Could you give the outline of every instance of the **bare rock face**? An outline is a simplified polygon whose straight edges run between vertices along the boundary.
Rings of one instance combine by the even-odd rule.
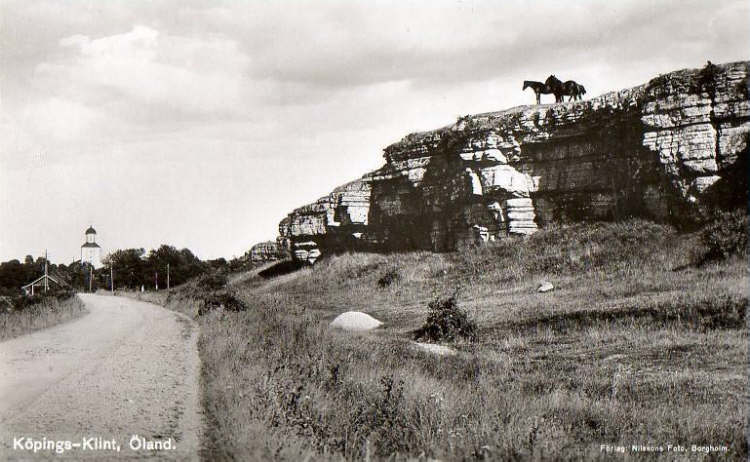
[[[279,244],[287,247],[298,260],[313,261],[322,253],[356,249],[397,250],[415,249],[450,250],[465,244],[496,240],[512,234],[530,234],[549,223],[617,219],[635,215],[680,224],[695,222],[717,207],[742,204],[747,200],[747,149],[750,136],[750,102],[748,98],[748,61],[668,73],[640,86],[602,95],[585,101],[518,107],[502,111],[462,117],[455,124],[432,131],[410,134],[384,150],[385,166],[341,187],[317,201],[293,211],[280,224]]]
[[[295,260],[313,264],[321,254],[321,248],[334,249],[357,249],[366,246],[366,236],[371,189],[370,183],[362,180],[357,180],[336,188],[332,193],[319,199],[315,202],[296,209],[280,222],[278,243],[288,249]]]
[[[286,253],[284,247],[280,247],[278,242],[268,241],[256,244],[252,246],[249,252],[251,262],[256,263],[274,261],[284,258]]]

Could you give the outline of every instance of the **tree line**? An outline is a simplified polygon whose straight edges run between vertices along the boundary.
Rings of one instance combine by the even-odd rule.
[[[107,255],[102,262],[104,266],[97,273],[97,283],[106,288],[110,287],[110,274],[114,274],[115,288],[139,289],[143,286],[148,289],[167,288],[167,271],[169,275],[169,283],[172,287],[178,285],[213,268],[212,263],[202,261],[186,248],[179,250],[172,246],[163,245],[146,253],[143,248],[134,248],[117,250]]]
[[[115,288],[138,289],[142,286],[153,291],[158,279],[159,289],[167,287],[167,265],[169,265],[169,277],[171,286],[179,285],[194,277],[211,270],[220,269],[228,265],[225,259],[202,261],[187,248],[179,249],[169,245],[163,245],[158,248],[147,252],[142,248],[119,249],[105,256],[102,262],[104,267],[94,269],[88,264],[76,261],[68,265],[55,263],[48,261],[48,273],[74,290],[84,291],[110,288],[110,274],[114,275]],[[27,255],[23,262],[13,259],[0,263],[0,295],[13,296],[20,294],[22,286],[27,284],[43,275],[45,262],[43,257],[39,257],[35,260],[31,255]],[[53,290],[58,288],[53,284],[49,284]]]
[[[39,257],[35,260],[31,255],[27,255],[22,263],[18,259],[14,259],[0,263],[0,295],[6,295],[10,296],[18,294],[22,286],[34,280],[44,274],[44,257]],[[48,264],[48,271],[51,273],[68,272],[66,265],[60,265]]]
[[[169,285],[173,287],[181,284],[192,278],[208,272],[231,272],[246,271],[268,260],[256,261],[249,249],[244,255],[228,260],[222,258],[202,261],[187,248],[179,249],[173,246],[165,244],[148,252],[143,248],[131,248],[115,250],[104,257],[102,268],[94,269],[88,264],[76,261],[68,265],[48,262],[48,273],[66,284],[68,289],[83,291],[111,288],[111,275],[113,275],[115,289],[129,289],[138,290],[142,287],[148,290],[154,290],[158,284],[159,289],[167,288],[167,271],[169,275]],[[44,257],[35,258],[28,254],[22,262],[16,259],[0,263],[0,295],[16,296],[20,294],[22,286],[44,275]],[[284,257],[279,254],[279,259]]]

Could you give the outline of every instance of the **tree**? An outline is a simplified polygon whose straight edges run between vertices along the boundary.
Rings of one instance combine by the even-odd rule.
[[[133,249],[121,249],[108,254],[103,260],[104,268],[100,271],[99,280],[108,286],[110,267],[114,271],[115,287],[125,287],[137,290],[142,285],[149,287],[154,287],[155,277],[158,273],[159,287],[166,288],[167,276],[167,265],[169,265],[169,277],[171,286],[179,285],[207,270],[208,266],[198,258],[187,248],[179,250],[169,245],[163,245],[147,254],[143,248]]]
[[[142,285],[146,285],[148,281],[152,280],[148,273],[148,265],[144,257],[146,251],[142,248],[133,248],[129,249],[121,249],[110,253],[103,259],[104,269],[106,273],[110,272],[111,267],[115,273],[116,286],[124,286],[133,289],[138,288]]]
[[[149,267],[152,273],[157,273],[164,287],[166,287],[167,265],[169,265],[169,271],[170,285],[175,286],[184,283],[189,279],[203,273],[207,269],[207,265],[195,256],[189,249],[185,248],[178,250],[174,247],[169,245],[163,244],[157,249],[150,252],[147,259]]]

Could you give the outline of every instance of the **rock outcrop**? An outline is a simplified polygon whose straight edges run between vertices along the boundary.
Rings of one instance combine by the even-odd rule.
[[[371,186],[369,182],[362,180],[357,180],[336,188],[330,194],[319,199],[315,202],[296,209],[279,224],[278,244],[289,250],[295,260],[313,263],[321,254],[320,248],[337,249],[349,249],[362,248],[366,239],[365,234],[368,227],[368,217],[370,208]]]
[[[259,263],[279,260],[284,258],[286,255],[285,247],[281,246],[276,242],[272,241],[268,241],[254,244],[249,251],[249,255],[251,263]]]
[[[450,250],[466,243],[499,239],[510,234],[529,234],[550,223],[610,219],[639,216],[681,224],[695,223],[715,208],[747,201],[747,151],[750,128],[750,102],[748,98],[748,61],[668,73],[640,86],[576,102],[517,107],[503,111],[461,117],[455,124],[431,131],[411,134],[384,149],[385,166],[339,188],[315,202],[292,211],[279,225],[279,242],[298,260],[313,262],[324,252],[354,249],[398,250],[415,249]]]

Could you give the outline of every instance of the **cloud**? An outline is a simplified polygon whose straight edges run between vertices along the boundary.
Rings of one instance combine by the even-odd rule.
[[[712,20],[722,9],[741,3],[737,1],[709,2],[690,0],[653,2],[639,1],[602,3],[598,1],[558,2],[529,2],[513,0],[501,2],[475,0],[470,2],[379,2],[374,5],[357,2],[323,2],[321,7],[298,8],[300,14],[288,14],[288,4],[259,4],[249,9],[240,4],[226,4],[200,12],[208,27],[225,31],[238,39],[245,51],[254,58],[249,70],[253,78],[304,84],[312,91],[323,91],[395,81],[408,81],[417,86],[437,86],[489,80],[523,72],[544,71],[551,68],[564,70],[595,63],[625,65],[630,61],[657,63],[716,47],[724,33],[715,29],[746,24],[746,16],[726,17],[718,24]],[[735,45],[732,50],[735,54],[743,47]]]
[[[37,76],[48,81],[51,86],[66,87],[66,92],[91,104],[111,104],[125,110],[125,117],[130,112],[140,117],[146,114],[197,118],[209,116],[213,118],[230,117],[240,112],[246,91],[245,70],[251,60],[240,51],[236,42],[222,36],[192,37],[165,34],[146,26],[136,25],[129,32],[94,38],[79,34],[61,38],[59,46],[69,50],[70,54],[57,62],[39,64],[36,69]]]
[[[54,97],[40,102],[36,102],[26,107],[22,114],[23,125],[39,139],[51,139],[60,142],[67,142],[78,139],[88,134],[94,125],[101,120],[101,115],[96,111],[74,101]]]

